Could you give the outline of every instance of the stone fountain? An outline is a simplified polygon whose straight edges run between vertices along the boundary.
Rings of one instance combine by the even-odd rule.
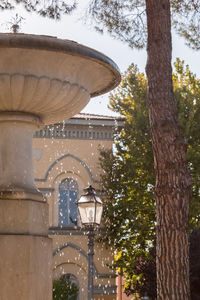
[[[71,117],[82,110],[92,97],[105,93],[117,86],[120,81],[119,70],[111,59],[96,51],[68,40],[62,40],[52,37],[21,34],[0,34],[0,300],[50,300],[52,296],[51,260],[52,254],[51,241],[48,237],[48,205],[35,185],[34,180],[32,158],[32,137],[34,132],[42,127]]]

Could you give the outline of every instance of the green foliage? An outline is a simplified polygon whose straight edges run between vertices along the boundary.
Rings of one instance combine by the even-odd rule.
[[[126,290],[127,295],[137,293],[141,296],[145,295],[146,292],[150,299],[156,299],[157,294],[156,275],[156,248],[155,246],[150,249],[150,257],[138,257],[132,267],[132,275],[134,279],[130,285],[126,286]],[[190,284],[191,300],[199,300],[200,290],[199,282],[200,280],[200,255],[199,257],[200,249],[200,230],[193,230],[190,236],[190,253],[189,257],[190,275]]]
[[[127,271],[132,268],[132,261],[142,255],[148,255],[148,249],[155,238],[155,207],[153,193],[153,189],[155,178],[153,163],[153,156],[151,142],[147,108],[146,107],[146,97],[147,83],[144,74],[139,74],[137,68],[133,65],[131,65],[122,80],[116,94],[112,94],[110,101],[111,108],[125,117],[124,127],[115,139],[115,148],[114,155],[111,151],[101,150],[101,166],[104,171],[102,178],[103,184],[108,197],[108,201],[104,207],[104,215],[107,232],[108,242],[114,245],[117,253],[116,260],[116,266],[123,267]]]
[[[32,0],[13,0],[15,1],[9,0],[0,0],[0,8],[1,10],[10,9],[14,9],[18,4],[22,4],[25,9],[29,12],[35,12],[40,15],[44,17],[47,17],[55,19],[60,19],[62,14],[68,14],[72,12],[76,7],[77,6],[76,1],[77,0],[54,0],[56,1],[48,0],[36,0],[38,1]]]
[[[152,230],[148,230],[154,227],[155,218],[153,193],[154,175],[151,144],[149,133],[148,115],[145,103],[146,95],[146,80],[143,74],[137,74],[137,69],[132,65],[128,70],[119,88],[117,94],[111,96],[111,103],[112,109],[126,117],[124,127],[115,140],[115,146],[116,148],[114,156],[111,152],[101,151],[102,158],[101,163],[105,174],[103,177],[104,188],[108,193],[109,200],[105,208],[104,213],[109,224],[110,239],[117,247],[123,245],[126,249],[133,246],[143,250],[147,240],[152,240]]]
[[[103,33],[105,29],[115,38],[117,38],[124,42],[128,43],[130,47],[142,48],[146,45],[147,32],[146,23],[145,0],[107,0],[91,0],[88,12],[96,26],[94,27],[99,31]]]
[[[68,280],[65,279],[61,277],[61,279],[53,281],[53,300],[76,300],[78,295],[78,289],[76,285]]]
[[[121,114],[124,118],[124,128],[116,135],[114,145],[114,152],[102,150],[101,155],[100,164],[104,172],[102,178],[104,188],[108,196],[104,211],[105,223],[107,230],[107,241],[115,246],[116,254],[116,266],[124,269],[127,284],[135,282],[139,280],[138,275],[133,274],[133,265],[139,257],[149,258],[149,250],[155,241],[155,202],[153,194],[155,179],[148,113],[146,105],[146,101],[147,83],[144,74],[139,73],[135,66],[131,65],[123,77],[121,85],[118,88],[116,93],[111,95],[110,100],[110,105],[112,110]],[[187,152],[188,163],[193,179],[193,195],[190,207],[190,227],[194,228],[198,226],[200,219],[200,130],[200,82],[183,62],[177,59],[173,76],[175,101],[176,101],[179,120],[188,143],[188,154]]]
[[[178,59],[175,64],[176,73],[173,74],[174,92],[175,99],[177,106],[179,121],[182,126],[184,135],[187,140],[188,147],[187,154],[188,165],[192,176],[193,182],[193,186],[192,191],[193,195],[192,200],[190,204],[190,227],[193,228],[199,223],[200,219],[200,214],[199,216],[200,208],[200,121],[200,79],[197,79],[195,75],[190,71],[188,66],[184,66],[184,63]]]
[[[127,295],[135,294],[139,294],[142,298],[146,293],[150,298],[151,299],[156,299],[157,290],[156,275],[156,249],[154,245],[149,251],[150,254],[149,257],[141,256],[137,258],[132,266],[131,275],[132,275],[132,279],[131,283],[129,280],[129,285],[126,285],[126,287],[125,291]]]
[[[147,32],[145,0],[91,0],[90,5],[89,12],[98,30],[102,32],[106,29],[113,37],[117,38],[126,43],[133,48],[142,48],[146,45]],[[172,24],[176,31],[187,40],[188,45],[195,49],[200,49],[200,11],[199,0],[171,0]]]

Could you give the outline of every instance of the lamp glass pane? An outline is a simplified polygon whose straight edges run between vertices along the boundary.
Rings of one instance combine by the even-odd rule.
[[[81,222],[84,225],[92,225],[97,224],[95,225],[100,225],[103,208],[101,199],[99,197],[92,195],[82,195],[78,202],[78,206]]]
[[[85,208],[81,206],[78,207],[78,208],[81,221],[82,224],[86,224],[87,222],[87,220],[85,212]]]
[[[96,218],[95,223],[99,225],[100,225],[101,221],[102,214],[103,210],[103,206],[101,205],[97,205],[96,210]]]
[[[86,216],[89,224],[91,224],[95,223],[95,206],[89,206],[91,207],[87,207],[85,210],[86,212]]]
[[[95,211],[95,207],[94,203],[82,203],[80,204],[79,202],[79,212],[82,224],[92,224],[94,223]]]

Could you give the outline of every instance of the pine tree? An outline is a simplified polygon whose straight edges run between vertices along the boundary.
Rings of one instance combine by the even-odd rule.
[[[108,197],[104,210],[107,232],[108,242],[113,243],[118,254],[116,261],[116,266],[123,267],[127,280],[127,284],[133,284],[135,278],[133,272],[133,266],[138,257],[149,257],[149,250],[155,241],[155,204],[154,193],[155,181],[153,157],[148,112],[146,105],[147,81],[144,74],[138,72],[138,69],[132,64],[123,77],[121,84],[115,93],[111,95],[110,101],[110,105],[113,110],[121,114],[124,118],[124,127],[121,132],[116,135],[115,141],[114,154],[110,151],[101,151],[101,167],[105,171],[102,179],[104,188],[107,193]],[[199,157],[200,133],[199,127],[200,101],[200,81],[189,69],[183,62],[177,59],[173,76],[174,91],[175,101],[178,113],[178,118],[187,141],[188,145],[187,160],[193,180],[192,195],[192,199],[190,207],[190,228],[194,228],[199,225],[200,217],[200,211],[199,174],[200,170]]]

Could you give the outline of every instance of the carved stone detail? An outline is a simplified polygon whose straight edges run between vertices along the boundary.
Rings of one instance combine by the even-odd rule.
[[[56,124],[55,127],[51,127],[47,126],[42,129],[43,130],[37,131],[35,132],[34,137],[35,138],[49,138],[64,139],[68,139],[89,140],[113,140],[114,136],[114,129],[112,128],[111,127],[103,130],[97,127],[98,128],[93,128],[92,130],[89,128],[85,126],[85,128],[76,128],[60,127],[56,128]]]
[[[72,115],[76,114],[83,107],[87,104],[90,98],[89,92],[84,88],[78,84],[67,81],[63,81],[56,78],[50,78],[46,76],[38,76],[27,74],[23,74],[15,73],[17,74],[0,73],[0,112],[13,111],[24,112],[34,114],[40,117],[41,121],[45,124],[54,123],[63,118],[66,119]]]

